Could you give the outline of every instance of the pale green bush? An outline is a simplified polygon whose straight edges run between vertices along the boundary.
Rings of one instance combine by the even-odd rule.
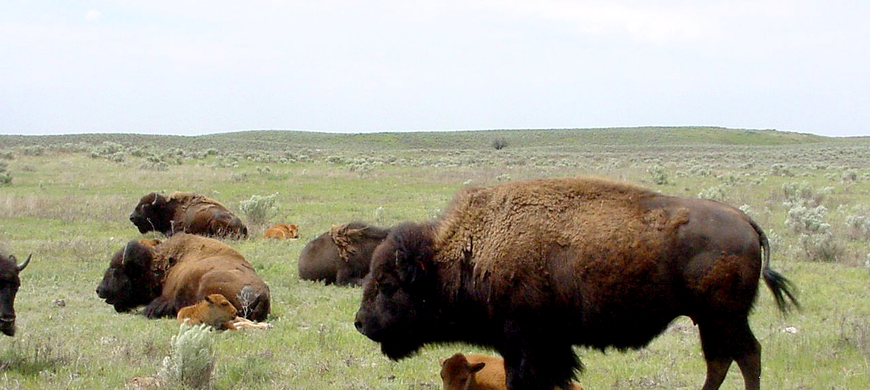
[[[178,335],[172,337],[170,355],[164,358],[159,375],[166,385],[171,388],[206,389],[210,390],[215,363],[213,331],[209,325],[204,324],[193,326],[181,325]]]
[[[859,239],[870,240],[870,217],[863,215],[850,215],[846,217],[845,221],[847,232],[847,236],[852,239],[859,240]]]
[[[724,184],[712,187],[711,187],[701,191],[698,195],[699,198],[720,201],[724,201],[727,196],[725,189],[726,186]]]
[[[797,233],[808,234],[821,234],[826,233],[830,230],[830,225],[824,221],[828,210],[823,206],[818,206],[811,208],[806,207],[803,205],[795,205],[787,212],[787,218],[784,225],[790,230]]]
[[[841,260],[845,254],[845,248],[841,243],[837,241],[833,234],[829,230],[819,234],[801,234],[799,238],[800,248],[800,252],[806,261],[832,262],[836,262]]]
[[[663,166],[659,165],[655,165],[648,168],[647,171],[653,183],[660,185],[669,184],[669,179],[668,175]]]
[[[240,209],[245,215],[249,223],[260,225],[265,224],[267,221],[278,213],[278,208],[276,205],[277,192],[267,196],[254,195],[249,199],[240,202]]]

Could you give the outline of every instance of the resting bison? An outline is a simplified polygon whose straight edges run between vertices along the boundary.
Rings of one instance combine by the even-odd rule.
[[[278,223],[267,229],[264,233],[264,238],[281,239],[293,239],[298,238],[298,227],[296,224]]]
[[[270,293],[268,287],[241,254],[229,246],[217,240],[190,234],[179,233],[155,246],[146,246],[134,240],[115,253],[97,290],[97,295],[121,313],[145,304],[144,315],[149,318],[176,316],[179,309],[196,303],[211,294],[220,294],[226,297],[237,310],[237,315],[259,321],[264,320],[270,312]]]
[[[517,182],[494,187],[462,190],[441,218],[424,224],[407,223],[393,229],[387,239],[375,250],[355,323],[360,332],[380,344],[382,352],[392,359],[405,358],[427,343],[462,342],[491,347],[504,357],[509,390],[551,389],[555,386],[565,387],[581,365],[571,346],[624,349],[644,347],[678,316],[687,315],[697,324],[708,369],[704,390],[718,389],[734,360],[742,371],[746,389],[760,389],[760,346],[749,327],[748,316],[757,294],[759,276],[763,277],[782,312],[797,304],[788,281],[769,267],[769,240],[755,222],[739,210],[713,201],[666,196],[631,185],[590,178],[565,178]]]
[[[31,259],[31,255],[29,255],[24,262],[19,265],[16,259],[13,255],[5,256],[0,253],[0,332],[8,336],[14,336],[16,329],[15,323],[16,317],[14,306],[14,301],[20,285],[19,273],[25,269]]]
[[[173,192],[167,197],[157,193],[151,193],[142,197],[130,217],[131,222],[144,234],[150,231],[159,231],[168,237],[180,232],[218,237],[247,237],[247,228],[238,217],[221,204],[216,201],[204,196],[187,192]]]
[[[237,309],[222,294],[210,294],[194,305],[184,307],[179,310],[176,317],[179,323],[186,323],[190,325],[197,325],[205,323],[214,328],[221,330],[234,329],[233,321],[236,317]]]
[[[346,285],[360,285],[362,279],[369,271],[369,267],[373,251],[387,236],[389,229],[384,229],[358,222],[352,222],[347,224],[333,226],[330,231],[322,234],[305,245],[301,253],[298,264],[299,278],[306,280],[323,281],[327,284]]]

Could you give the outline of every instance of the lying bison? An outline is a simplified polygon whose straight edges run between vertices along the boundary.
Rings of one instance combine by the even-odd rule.
[[[98,295],[119,312],[127,311],[145,304],[144,315],[149,318],[176,316],[179,309],[197,303],[210,294],[220,294],[226,297],[237,310],[239,316],[258,321],[266,319],[270,310],[270,293],[268,287],[241,254],[229,246],[217,240],[190,234],[179,233],[153,247],[142,244],[134,240],[115,253],[96,291]]]
[[[14,336],[16,329],[15,323],[16,317],[14,306],[14,301],[20,285],[19,273],[26,268],[32,258],[29,254],[23,263],[18,264],[16,258],[12,255],[6,256],[0,253],[0,332],[8,336]]]
[[[770,268],[768,238],[753,220],[737,209],[713,201],[666,196],[634,186],[593,178],[565,178],[536,180],[460,191],[447,211],[439,219],[423,224],[407,223],[393,229],[387,239],[375,250],[355,323],[360,332],[380,344],[382,352],[392,359],[406,358],[427,343],[464,342],[493,348],[504,357],[509,390],[533,390],[566,387],[581,365],[571,346],[626,349],[644,347],[678,316],[687,315],[697,324],[708,369],[704,390],[718,389],[732,362],[736,361],[743,374],[746,389],[760,389],[760,346],[749,327],[748,316],[757,294],[759,276],[763,277],[782,312],[797,304],[788,281]]]
[[[142,197],[129,218],[142,234],[152,231],[158,231],[168,236],[181,232],[217,237],[247,237],[247,228],[239,218],[218,202],[202,195],[186,192],[173,192],[167,197],[157,193],[150,193]]]
[[[301,253],[298,264],[299,277],[304,280],[323,281],[327,284],[346,285],[360,285],[362,279],[369,271],[372,251],[387,237],[389,230],[376,227],[359,222],[352,222],[347,224],[333,226],[330,231],[324,233],[305,245]]]

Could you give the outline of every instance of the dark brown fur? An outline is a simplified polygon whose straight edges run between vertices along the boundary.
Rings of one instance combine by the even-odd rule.
[[[741,211],[717,202],[667,196],[627,184],[592,178],[570,178],[537,180],[460,191],[445,214],[435,222],[397,226],[373,254],[371,275],[366,279],[356,325],[361,332],[381,345],[382,351],[393,360],[409,356],[424,344],[461,341],[494,348],[504,357],[509,390],[547,389],[566,385],[581,366],[571,346],[626,349],[644,347],[678,316],[689,316],[699,325],[708,371],[704,390],[717,390],[733,360],[742,369],[747,389],[758,390],[760,375],[760,346],[748,326],[748,315],[755,301],[759,277],[763,276],[783,311],[788,308],[783,293],[795,304],[788,281],[769,267],[769,246],[762,230]]]
[[[247,236],[247,228],[241,220],[220,203],[204,196],[187,192],[175,192],[166,197],[156,193],[151,193],[142,197],[130,217],[131,222],[144,234],[150,231],[159,231],[168,237],[180,232],[217,237],[231,237],[238,238]]]
[[[19,274],[29,263],[31,259],[30,254],[23,263],[18,264],[16,258],[12,255],[6,256],[0,252],[0,332],[8,336],[14,336],[16,331],[16,315],[14,307],[14,301],[20,286],[20,281]]]
[[[331,230],[322,234],[308,243],[302,250],[298,264],[299,276],[303,280],[323,281],[327,284],[346,285],[360,285],[362,278],[368,273],[372,253],[388,234],[389,230],[376,227],[360,222],[353,222],[346,224],[333,226]]]
[[[268,287],[241,254],[229,246],[214,239],[183,233],[178,233],[156,246],[145,246],[136,241],[131,241],[114,255],[97,290],[97,294],[121,313],[146,304],[144,313],[149,319],[176,315],[179,309],[196,303],[211,294],[220,294],[226,297],[238,311],[238,315],[257,321],[265,320],[270,310],[270,295]]]

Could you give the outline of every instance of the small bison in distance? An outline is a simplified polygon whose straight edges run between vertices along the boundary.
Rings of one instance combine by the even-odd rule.
[[[298,226],[295,224],[282,223],[278,223],[267,229],[264,233],[264,238],[279,239],[293,239],[298,238]]]
[[[270,310],[270,293],[268,287],[241,254],[229,246],[215,239],[183,233],[179,233],[155,246],[143,245],[136,240],[128,242],[126,246],[115,253],[97,289],[98,296],[114,307],[117,312],[125,312],[145,304],[144,315],[149,318],[174,317],[181,308],[192,305],[212,294],[222,294],[237,310],[237,315],[256,321],[265,320]]]
[[[150,193],[142,197],[129,218],[142,234],[152,231],[159,231],[168,237],[180,232],[216,237],[231,237],[235,238],[246,237],[248,233],[247,228],[239,218],[218,202],[202,195],[186,192],[173,192],[167,197],[157,193]]]
[[[12,255],[6,256],[0,253],[0,332],[8,336],[14,336],[16,331],[16,314],[14,308],[14,301],[17,293],[20,287],[19,273],[25,269],[31,260],[31,255],[28,256],[23,263],[18,264],[16,258]]]
[[[347,224],[333,226],[329,231],[322,234],[308,243],[302,250],[298,264],[299,277],[304,280],[323,281],[327,284],[346,285],[360,285],[362,279],[369,271],[369,267],[373,251],[387,236],[389,229],[380,228],[360,222],[352,222]]]
[[[624,349],[643,348],[678,316],[689,316],[698,326],[707,369],[705,390],[719,389],[733,361],[738,363],[747,390],[760,389],[760,346],[749,327],[748,316],[756,299],[759,277],[764,279],[781,311],[797,306],[789,281],[769,267],[769,242],[762,229],[743,212],[712,200],[674,198],[628,184],[593,178],[561,178],[516,182],[488,188],[463,189],[455,197],[452,204],[439,219],[422,224],[408,223],[395,227],[374,253],[354,326],[379,345],[390,359],[403,359],[429,343],[463,342],[495,349],[504,357],[508,390],[538,390],[567,386],[581,365],[571,346]]]
[[[438,359],[441,366],[440,375],[442,379],[443,390],[506,390],[506,379],[503,359],[491,356],[476,354],[469,354],[465,355],[458,353],[447,359]],[[563,389],[558,387],[552,390],[584,390],[580,385],[572,382],[569,386]]]

